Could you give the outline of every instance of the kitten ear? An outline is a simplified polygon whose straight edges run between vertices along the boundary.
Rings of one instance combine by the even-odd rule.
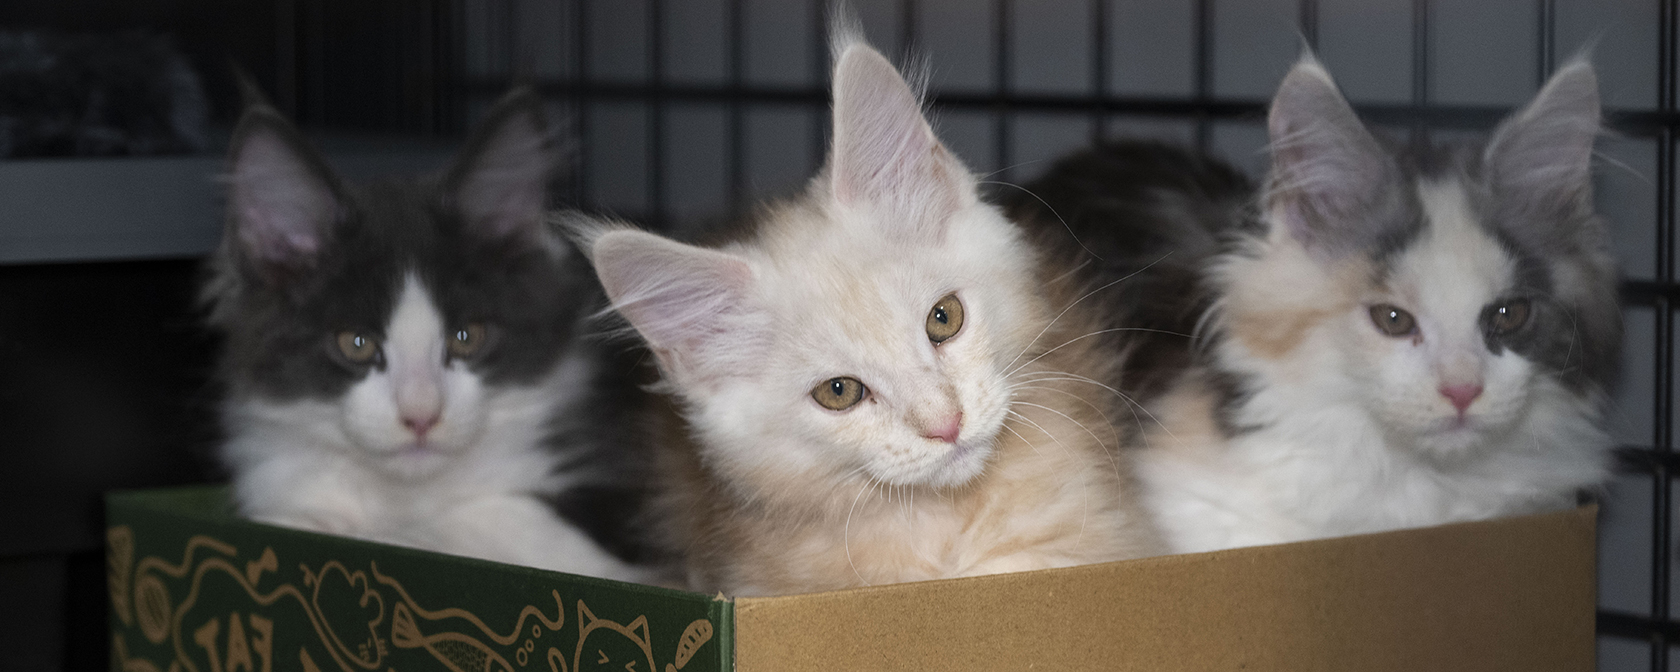
[[[1389,186],[1398,176],[1398,168],[1341,95],[1328,72],[1310,54],[1302,58],[1285,77],[1272,102],[1268,120],[1272,160],[1267,209],[1284,222],[1295,238],[1308,248],[1334,257],[1362,248],[1380,238],[1382,231],[1374,230],[1383,218],[1374,216],[1391,196]]]
[[[531,90],[522,88],[511,92],[494,106],[477,128],[445,179],[445,188],[463,217],[468,230],[493,239],[519,235],[536,236],[541,230],[550,176],[558,161],[555,141],[550,131],[540,98]]]
[[[706,372],[735,372],[752,367],[752,358],[762,352],[766,334],[762,314],[753,301],[754,273],[745,261],[720,251],[686,245],[641,231],[621,229],[601,232],[586,244],[600,281],[612,304],[644,337],[667,370],[676,377],[707,377]]]
[[[1594,141],[1600,128],[1600,106],[1596,75],[1591,65],[1584,60],[1574,60],[1555,73],[1530,104],[1502,122],[1493,134],[1484,152],[1483,159],[1491,185],[1503,203],[1520,206],[1533,213],[1584,215],[1591,210],[1590,165]]]
[[[337,180],[320,157],[276,110],[259,104],[247,109],[233,134],[231,144],[228,204],[230,233],[235,237],[238,249],[259,267],[267,270],[311,267],[344,206]]]
[[[859,40],[836,46],[837,60],[833,82],[833,144],[830,161],[831,192],[838,203],[851,207],[868,206],[890,216],[895,225],[908,225],[919,231],[939,231],[946,217],[977,199],[968,171],[940,143],[923,115],[919,98],[886,58]]]

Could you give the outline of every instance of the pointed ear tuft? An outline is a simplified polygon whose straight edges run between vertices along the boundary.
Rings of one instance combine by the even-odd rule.
[[[1553,212],[1566,208],[1590,208],[1591,196],[1590,166],[1594,141],[1600,129],[1600,106],[1596,75],[1591,65],[1584,60],[1575,60],[1560,68],[1527,106],[1502,122],[1490,139],[1483,156],[1491,184],[1498,194],[1508,196],[1502,201],[1521,202]]]
[[[448,174],[445,183],[469,230],[494,240],[519,235],[535,237],[541,230],[550,177],[558,161],[556,143],[550,131],[540,98],[530,89],[517,89],[497,103],[478,127]]]
[[[971,176],[938,140],[924,117],[916,94],[887,59],[864,43],[855,41],[840,49],[833,80],[834,132],[830,166],[832,195],[841,205],[872,207],[916,228],[937,227],[947,216],[976,199]]]
[[[237,237],[238,249],[260,267],[306,267],[312,265],[340,214],[342,203],[338,182],[319,155],[304,142],[297,132],[276,110],[260,105],[247,109],[234,133],[230,155],[228,211],[230,233]]]
[[[754,299],[754,272],[745,261],[721,251],[685,245],[642,231],[619,229],[596,234],[589,255],[612,306],[640,332],[669,374],[680,380],[749,370],[753,359],[765,350],[767,331],[764,318]]]
[[[1370,215],[1392,196],[1389,186],[1400,176],[1396,165],[1355,114],[1323,66],[1308,53],[1288,72],[1273,100],[1268,119],[1272,158],[1268,192],[1268,209],[1283,220],[1297,240],[1310,249],[1334,256],[1361,248],[1383,235]]]

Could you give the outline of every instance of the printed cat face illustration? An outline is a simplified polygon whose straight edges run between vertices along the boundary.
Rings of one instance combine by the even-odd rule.
[[[626,625],[596,617],[580,599],[578,603],[579,645],[574,658],[572,670],[578,672],[597,670],[619,672],[652,672],[656,670],[653,660],[647,621],[645,616],[640,616]]]

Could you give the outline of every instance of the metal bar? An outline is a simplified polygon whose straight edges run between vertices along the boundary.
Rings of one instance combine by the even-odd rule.
[[[1680,302],[1680,285],[1652,280],[1630,280],[1621,282],[1620,290],[1622,303],[1627,305],[1656,307],[1659,301],[1667,301],[1671,303]]]
[[[1317,0],[1300,0],[1298,8],[1298,28],[1307,47],[1316,53],[1319,49],[1319,8]]]
[[[1618,472],[1630,474],[1645,473],[1654,475],[1659,468],[1666,469],[1670,476],[1680,472],[1680,453],[1659,451],[1649,446],[1622,446],[1614,449]]]
[[[1012,60],[1011,27],[1012,21],[1012,3],[1008,0],[995,0],[994,30],[993,34],[995,53],[995,94],[992,104],[994,115],[994,151],[996,179],[1006,181],[1010,179],[1012,155],[1012,103],[1011,90]]]
[[[1660,639],[1671,641],[1680,641],[1680,624],[1672,621],[1657,621],[1648,617],[1620,612],[1600,611],[1597,614],[1597,633],[1602,636],[1610,636],[1650,641]]]
[[[812,8],[810,20],[811,32],[811,51],[810,78],[813,86],[820,86],[822,82],[827,81],[830,69],[828,62],[829,54],[826,24],[830,6],[828,0],[812,0],[811,4]],[[827,107],[815,104],[808,113],[811,126],[811,169],[813,173],[820,169],[825,161],[827,146]]]
[[[1091,72],[1091,90],[1097,101],[1106,100],[1108,88],[1108,67],[1109,55],[1107,33],[1107,0],[1091,0],[1091,51],[1092,55]],[[1092,106],[1092,143],[1101,142],[1107,135],[1107,115],[1099,102]]]
[[[1201,107],[1212,103],[1213,55],[1215,46],[1213,40],[1213,0],[1197,0],[1194,7],[1195,45],[1193,69],[1194,75],[1194,88],[1193,101]],[[1192,114],[1195,119],[1195,143],[1198,150],[1205,152],[1210,151],[1212,134],[1211,115],[1205,108]]]
[[[279,0],[276,4],[276,70],[275,95],[279,108],[288,118],[297,119],[298,109],[298,29],[298,0]]]
[[[519,57],[519,21],[517,0],[506,0],[502,3],[504,8],[503,22],[505,49],[505,68],[509,78],[514,81],[518,81],[526,74],[520,66]]]
[[[728,103],[729,121],[728,133],[729,153],[729,211],[737,215],[743,211],[746,201],[745,121],[744,98],[737,96],[723,96]],[[729,80],[732,91],[741,91],[744,87],[745,41],[743,0],[729,0],[727,17],[729,36]]]
[[[900,53],[907,58],[911,55],[916,43],[918,19],[918,13],[916,0],[903,0],[900,6],[901,10],[901,28]]]
[[[650,224],[656,228],[663,228],[667,223],[667,208],[664,178],[665,154],[664,150],[666,101],[664,94],[664,0],[647,0],[647,32],[648,80],[652,94],[646,109],[646,123],[647,143],[645,177]]]
[[[1429,0],[1413,0],[1412,9],[1412,82],[1411,101],[1414,107],[1427,107],[1429,100],[1430,37],[1429,32]],[[1427,144],[1430,125],[1419,120],[1413,120],[1411,127],[1412,142],[1422,145]]]
[[[1252,119],[1264,116],[1267,101],[1244,99],[1195,101],[1182,98],[1108,95],[1103,97],[1054,94],[1011,94],[932,91],[926,96],[932,105],[955,108],[993,108],[1003,104],[1016,111],[1086,112],[1099,108],[1107,114],[1171,117],[1205,116],[1214,119]],[[1355,106],[1362,118],[1376,125],[1403,125],[1417,122],[1439,128],[1488,129],[1511,112],[1510,108],[1495,106],[1416,106],[1408,104],[1361,104]],[[825,87],[742,86],[714,87],[665,84],[658,93],[669,101],[768,104],[827,104],[829,93]],[[650,100],[656,95],[651,86],[603,82],[582,83],[550,80],[533,84],[548,94],[610,100]],[[1680,111],[1605,110],[1607,125],[1627,137],[1657,137],[1664,127],[1680,125]],[[462,82],[464,89],[477,92],[500,91],[507,85],[504,80],[479,77]]]
[[[302,23],[304,32],[305,72],[302,82],[296,121],[308,124],[326,124],[325,74],[327,70],[325,49],[326,15],[325,0],[309,0],[306,4],[306,14]]]
[[[1671,522],[1672,474],[1665,460],[1658,460],[1653,471],[1651,618],[1662,624],[1670,620],[1671,564],[1672,527]],[[1656,374],[1653,398],[1654,415],[1653,448],[1657,455],[1665,456],[1673,453],[1673,394],[1674,372],[1673,315],[1674,303],[1665,296],[1659,296],[1656,305],[1654,366]],[[1674,240],[1675,234],[1675,140],[1673,127],[1663,127],[1657,145],[1657,193],[1656,270],[1658,282],[1671,286],[1675,280]],[[1664,112],[1675,111],[1676,0],[1665,0],[1660,4],[1658,89],[1659,107]],[[1676,640],[1664,629],[1655,629],[1650,636],[1652,670],[1668,670],[1669,645]]]
[[[592,96],[572,95],[577,111],[575,122],[578,136],[581,140],[578,144],[572,176],[575,204],[581,206],[593,205],[589,194],[590,120]],[[575,50],[574,58],[576,70],[571,82],[581,91],[590,86],[589,29],[588,0],[574,0],[576,4],[573,45]]]
[[[1536,0],[1537,24],[1537,87],[1543,87],[1555,67],[1556,33],[1556,0]]]

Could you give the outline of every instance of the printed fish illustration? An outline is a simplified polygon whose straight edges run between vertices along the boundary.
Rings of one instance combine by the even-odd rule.
[[[441,662],[452,672],[513,672],[513,668],[506,659],[481,641],[467,635],[451,632],[445,632],[426,635],[421,632],[412,612],[406,604],[398,603],[392,611],[392,643],[399,648],[421,648]]]

